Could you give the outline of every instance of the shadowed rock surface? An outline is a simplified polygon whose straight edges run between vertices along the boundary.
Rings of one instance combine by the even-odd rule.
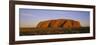
[[[72,20],[66,19],[57,19],[55,20],[49,20],[40,22],[37,26],[37,28],[45,29],[50,28],[61,28],[74,29],[79,29],[80,27],[80,23],[81,22]]]

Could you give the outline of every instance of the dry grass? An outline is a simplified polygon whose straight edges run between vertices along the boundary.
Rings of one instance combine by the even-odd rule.
[[[59,28],[50,28],[46,29],[36,28],[20,28],[20,33],[21,37],[23,35],[43,35],[56,34],[68,34],[81,33],[89,33],[89,27],[82,27],[79,29],[71,29]]]

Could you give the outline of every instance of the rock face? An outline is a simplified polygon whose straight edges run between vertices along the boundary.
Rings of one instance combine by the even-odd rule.
[[[44,22],[40,22],[37,26],[37,28],[48,28],[50,24],[50,21],[42,21]]]
[[[37,28],[43,28],[41,29],[52,28],[63,28],[72,29],[72,28],[76,29],[80,28],[80,22],[72,20],[64,19],[55,19],[57,20],[52,20],[44,21],[40,22],[37,26]]]
[[[62,27],[65,21],[65,20],[60,19],[58,20],[51,20],[50,23],[50,27],[55,28]]]

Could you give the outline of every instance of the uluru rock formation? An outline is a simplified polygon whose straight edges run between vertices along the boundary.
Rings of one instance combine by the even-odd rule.
[[[58,19],[54,20],[50,20],[38,22],[40,23],[37,25],[37,28],[47,29],[48,28],[61,28],[74,29],[72,28],[76,29],[79,29],[80,27],[80,22],[78,21],[66,19]]]

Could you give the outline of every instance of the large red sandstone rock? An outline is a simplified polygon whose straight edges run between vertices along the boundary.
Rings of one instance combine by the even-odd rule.
[[[80,22],[72,20],[64,19],[55,19],[57,20],[52,20],[44,21],[40,22],[37,26],[37,28],[44,28],[42,29],[51,28],[68,28],[66,29],[76,28],[76,29],[80,28]]]

